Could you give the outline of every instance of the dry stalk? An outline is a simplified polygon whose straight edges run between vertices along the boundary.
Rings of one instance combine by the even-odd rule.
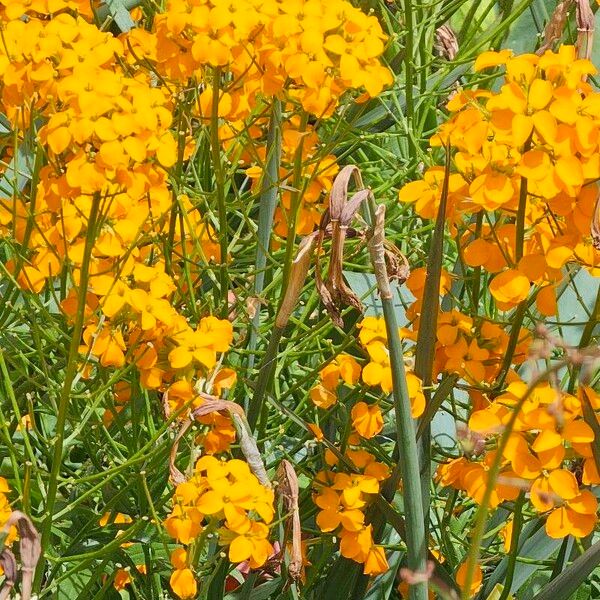
[[[552,48],[555,43],[561,38],[564,31],[564,27],[570,10],[576,0],[563,0],[558,3],[547,24],[544,31],[544,37],[543,42],[539,49],[535,53],[541,55]]]
[[[294,581],[298,581],[301,577],[302,565],[301,528],[299,509],[299,487],[296,473],[291,463],[285,459],[281,461],[277,472],[278,490],[279,494],[282,498],[287,511],[291,514],[291,529],[292,547],[290,563],[287,570]],[[290,522],[288,518],[288,532],[290,527]]]
[[[592,51],[595,25],[595,20],[594,15],[590,6],[589,0],[575,0],[576,4],[576,20],[578,35],[576,45],[578,58],[590,59]]]

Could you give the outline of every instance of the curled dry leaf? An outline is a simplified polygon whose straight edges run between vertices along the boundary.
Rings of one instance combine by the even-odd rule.
[[[329,208],[324,214],[320,224],[317,248],[316,286],[321,299],[333,322],[338,326],[344,326],[341,317],[341,307],[349,305],[360,311],[362,306],[358,297],[346,284],[343,278],[343,254],[345,241],[351,224],[362,204],[370,195],[370,190],[363,188],[362,180],[359,169],[355,166],[351,165],[345,167],[340,171],[333,184],[330,194]],[[324,280],[321,275],[319,260],[323,241],[326,235],[330,235],[332,240],[329,269]],[[356,186],[360,189],[348,200],[348,188],[353,178]]]
[[[298,252],[292,264],[289,281],[286,291],[275,321],[276,327],[282,329],[286,326],[293,311],[297,307],[297,302],[307,277],[310,262],[317,238],[318,231],[303,238],[299,246]]]
[[[253,296],[246,299],[246,311],[248,316],[250,320],[254,318],[261,305],[261,299]]]
[[[4,526],[3,533],[8,533],[13,525],[17,528],[20,541],[19,545],[22,575],[21,596],[21,600],[29,600],[31,596],[32,585],[34,572],[41,554],[41,547],[39,535],[29,517],[25,514],[19,511],[13,511]],[[9,591],[14,583],[14,579],[11,584],[5,583],[9,585]],[[6,559],[10,562],[10,554]],[[6,588],[3,588],[2,593],[3,595]],[[14,555],[12,558],[14,562]]]
[[[295,582],[301,578],[302,562],[301,535],[301,526],[299,512],[299,489],[297,475],[291,463],[284,459],[280,464],[277,472],[278,490],[279,494],[282,498],[285,506],[291,517],[291,529],[292,547],[291,558],[288,570],[290,575]],[[290,521],[288,518],[288,532],[290,529]]]
[[[387,269],[387,273],[390,280],[396,280],[399,284],[403,284],[407,280],[410,275],[410,267],[406,256],[402,253],[392,244],[385,240],[384,241],[384,252]]]
[[[8,582],[12,582],[11,585],[15,583],[17,578],[17,565],[16,560],[12,551],[8,548],[4,548],[0,554],[0,567],[2,568],[4,576]]]
[[[441,25],[435,32],[434,49],[439,56],[450,61],[454,59],[458,53],[459,47],[458,40],[454,32],[450,26],[446,25]]]
[[[267,474],[258,448],[247,421],[245,413],[241,406],[233,402],[227,401],[208,395],[202,394],[204,403],[193,411],[192,416],[203,416],[213,412],[228,411],[231,417],[238,435],[240,447],[252,471],[263,486],[271,488],[272,486]]]

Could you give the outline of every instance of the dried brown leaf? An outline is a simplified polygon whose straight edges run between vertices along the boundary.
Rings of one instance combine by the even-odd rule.
[[[194,417],[206,415],[215,412],[226,411],[230,414],[238,435],[240,447],[250,468],[259,480],[262,485],[270,488],[272,485],[268,477],[259,449],[248,424],[245,413],[242,407],[234,402],[226,401],[205,394],[201,394],[204,400],[203,404],[194,410],[192,414]]]
[[[13,511],[4,526],[3,532],[7,534],[14,525],[18,529],[20,542],[19,545],[21,564],[22,579],[21,590],[21,600],[30,600],[34,572],[41,554],[41,548],[40,537],[31,520],[26,514],[19,511]]]
[[[0,600],[5,600],[10,597],[11,592],[16,582],[17,576],[17,565],[13,552],[6,548],[0,554],[0,566],[3,570],[3,573],[5,577],[5,581],[0,591]]]
[[[459,47],[458,40],[454,32],[450,26],[446,25],[441,25],[435,32],[434,49],[439,56],[450,61],[454,59],[458,53]]]
[[[308,273],[311,258],[319,232],[316,232],[303,238],[299,246],[297,254],[292,264],[289,281],[286,291],[275,321],[275,325],[279,328],[284,328],[287,324],[292,313],[296,306]]]
[[[315,276],[317,289],[322,302],[335,325],[342,328],[341,310],[342,306],[352,306],[361,312],[362,306],[359,298],[346,284],[343,277],[343,253],[350,226],[362,204],[369,196],[371,192],[363,187],[359,169],[352,164],[343,168],[334,181],[330,194],[329,208],[324,214],[320,224],[319,235],[317,242],[317,266]],[[332,239],[328,274],[323,278],[321,274],[320,263],[320,252],[323,241],[326,236]],[[348,201],[348,188],[353,178],[356,186],[360,188]],[[356,231],[352,229],[354,238]]]

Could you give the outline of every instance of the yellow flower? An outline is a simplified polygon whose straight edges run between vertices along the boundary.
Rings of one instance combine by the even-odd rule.
[[[362,401],[355,404],[351,411],[352,425],[355,430],[363,437],[369,439],[378,434],[383,428],[383,417],[379,408],[377,405],[368,405]]]
[[[176,569],[172,574],[169,581],[172,590],[179,598],[183,599],[194,598],[197,593],[197,584],[192,571],[188,568],[183,568],[179,569]]]

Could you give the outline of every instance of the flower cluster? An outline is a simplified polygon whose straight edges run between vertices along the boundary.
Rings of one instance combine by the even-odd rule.
[[[337,401],[337,390],[341,382],[349,386],[353,386],[357,384],[359,380],[361,372],[361,367],[354,357],[348,354],[343,353],[336,356],[330,363],[320,370],[319,375],[320,381],[310,390],[310,397],[314,405],[322,409],[327,409],[334,405]]]
[[[545,315],[556,314],[556,287],[563,279],[562,267],[572,260],[594,271],[599,258],[590,234],[600,172],[598,148],[600,117],[600,96],[584,78],[597,71],[589,61],[577,58],[573,47],[563,45],[557,53],[548,50],[541,56],[530,54],[515,56],[509,51],[485,52],[476,59],[475,70],[505,65],[505,80],[498,93],[485,90],[458,91],[446,106],[453,114],[430,140],[433,146],[451,147],[452,155],[448,184],[447,217],[453,228],[460,229],[461,252],[465,264],[475,269],[482,269],[491,275],[489,290],[499,309],[508,310],[530,297],[532,283],[538,310]],[[400,201],[413,204],[422,218],[435,218],[440,202],[444,178],[444,168],[432,167],[425,172],[422,179],[407,184],[400,191]],[[493,211],[496,216],[490,223],[479,216]]]
[[[339,471],[328,470],[319,472],[314,481],[315,490],[313,500],[319,509],[316,519],[317,526],[325,533],[336,532],[340,539],[340,551],[343,556],[364,565],[364,574],[376,575],[384,572],[389,568],[384,550],[381,546],[377,546],[373,539],[372,525],[365,523],[365,511],[375,494],[379,493],[380,483],[389,477],[389,470],[387,466],[377,461],[372,454],[359,447],[360,439],[358,435],[350,435],[344,456],[360,472],[350,474]],[[325,458],[330,468],[341,467],[337,457],[328,449]]]
[[[191,77],[203,81],[208,73],[226,69],[230,77],[225,87],[215,82],[200,95],[198,109],[201,116],[209,116],[218,105],[218,116],[235,122],[246,118],[262,97],[283,96],[300,103],[305,111],[320,116],[330,116],[345,90],[364,88],[369,95],[376,95],[393,80],[390,71],[379,62],[386,38],[377,19],[366,15],[345,0],[324,3],[320,0],[289,4],[278,0],[252,0],[241,5],[225,0],[170,1],[165,12],[156,16],[151,33],[138,27],[127,35],[131,46],[130,61],[150,61],[162,77],[183,86]],[[213,102],[215,92],[219,97]]]
[[[269,527],[274,515],[274,495],[272,490],[261,484],[246,462],[235,459],[221,461],[208,455],[202,457],[196,462],[193,476],[177,486],[173,499],[173,510],[165,522],[166,531],[178,542],[186,546],[192,545],[202,532],[216,532],[220,545],[228,546],[228,559],[234,563],[248,562],[251,568],[263,566],[274,550],[268,539]],[[193,574],[194,565],[187,550],[180,548],[173,551],[172,562],[175,570],[171,578],[171,587],[182,598],[192,598],[196,592],[196,584]]]
[[[360,324],[359,341],[368,354],[369,361],[362,370],[362,380],[367,385],[380,388],[385,394],[390,394],[393,388],[392,379],[391,365],[387,343],[387,334],[383,317],[366,317]],[[381,426],[370,427],[365,425],[373,419],[379,421],[379,408],[375,406],[366,408],[358,405],[352,415],[355,422],[354,427],[365,437],[372,437],[381,430]],[[406,371],[406,378],[407,386],[411,405],[412,415],[415,419],[423,414],[425,407],[425,399],[422,389],[422,381],[411,371]]]
[[[368,355],[368,362],[363,368],[353,356],[346,354],[339,354],[319,372],[320,380],[310,391],[310,397],[314,405],[325,410],[337,403],[337,389],[341,382],[351,387],[357,385],[360,379],[368,386],[379,388],[388,396],[392,390],[392,377],[385,323],[382,317],[365,317],[360,324],[359,341]],[[360,400],[352,407],[351,414],[353,428],[362,438],[371,439],[382,430],[384,423],[383,415],[378,404],[369,404]],[[425,400],[420,379],[412,371],[407,371],[406,379],[413,417],[417,418],[424,412]]]
[[[467,454],[439,467],[438,475],[442,483],[463,490],[476,501],[480,503],[487,481],[487,471],[495,458],[496,450],[490,449],[484,453],[484,449],[501,434],[513,414],[518,409],[515,424],[500,459],[501,471],[490,502],[493,507],[505,500],[514,500],[521,491],[528,493],[532,505],[540,513],[547,515],[545,530],[550,537],[562,538],[568,535],[584,537],[590,534],[598,521],[597,513],[598,503],[594,494],[581,486],[597,485],[600,481],[592,450],[594,433],[583,417],[583,404],[587,402],[596,411],[600,406],[600,396],[589,387],[581,386],[575,395],[565,393],[548,384],[540,384],[530,391],[524,382],[518,379],[509,384],[505,392],[493,400],[487,407],[472,413],[468,425],[471,435],[480,438],[478,443],[467,446]]]

